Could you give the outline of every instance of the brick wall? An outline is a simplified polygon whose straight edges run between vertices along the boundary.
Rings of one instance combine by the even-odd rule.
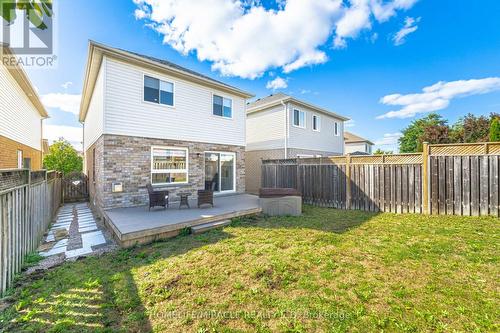
[[[31,158],[31,170],[38,170],[42,169],[42,155],[41,151],[35,149],[0,135],[0,169],[11,169],[18,168],[18,155],[17,151],[20,150],[23,152],[23,158]]]
[[[146,184],[151,181],[151,146],[181,147],[189,149],[189,168],[188,173],[189,177],[188,184],[180,184],[161,187],[170,191],[171,200],[178,200],[177,193],[182,192],[192,192],[191,198],[196,198],[196,190],[204,188],[205,182],[204,152],[211,151],[232,152],[236,153],[236,192],[245,192],[245,152],[243,146],[221,145],[217,144],[158,139],[112,135],[104,135],[86,151],[86,162],[89,179],[91,199],[97,208],[107,209],[119,207],[130,207],[144,205],[148,203]],[[96,176],[95,185],[93,185],[92,172],[92,151],[95,147],[96,151]],[[112,193],[112,186],[113,182],[123,182],[123,192],[117,193]]]

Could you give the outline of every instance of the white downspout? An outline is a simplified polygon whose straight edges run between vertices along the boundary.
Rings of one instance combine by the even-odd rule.
[[[286,104],[282,101],[281,102],[282,106],[283,104],[284,110],[284,118],[285,128],[284,135],[285,133],[284,140],[284,158],[287,159],[288,157],[287,145],[288,131],[288,109]]]

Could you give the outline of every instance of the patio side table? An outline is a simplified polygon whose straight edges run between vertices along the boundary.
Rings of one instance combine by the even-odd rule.
[[[180,201],[179,208],[180,209],[184,206],[185,206],[189,209],[190,208],[189,201],[189,196],[192,194],[188,192],[182,192],[184,193],[179,193],[178,196],[180,197]]]

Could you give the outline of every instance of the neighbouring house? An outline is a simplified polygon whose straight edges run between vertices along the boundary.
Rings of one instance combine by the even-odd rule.
[[[261,177],[261,160],[266,159],[280,159],[340,155],[344,154],[344,121],[350,119],[282,93],[277,93],[250,103],[247,107],[247,134],[246,161],[247,191],[256,193],[260,187]]]
[[[40,100],[38,95],[23,69],[15,60],[15,56],[7,45],[0,43],[0,120],[0,169],[24,168],[38,170],[42,168],[42,121],[49,116]]]
[[[170,201],[177,201],[179,192],[190,192],[195,199],[198,189],[211,189],[218,193],[237,193],[245,191],[245,115],[246,100],[253,95],[244,91],[167,61],[99,44],[90,41],[79,119],[84,126],[84,169],[89,178],[89,190],[91,201],[98,210],[143,205],[148,203],[147,184],[170,191]]]
[[[345,154],[358,155],[371,155],[373,152],[373,147],[374,143],[367,139],[361,137],[349,132],[345,131],[344,135],[345,143],[345,149],[344,147]]]

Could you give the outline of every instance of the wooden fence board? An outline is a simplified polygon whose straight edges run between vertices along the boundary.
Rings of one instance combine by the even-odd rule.
[[[489,156],[479,156],[479,195],[480,215],[489,215]]]
[[[479,189],[479,156],[471,156],[470,173],[471,177],[470,184],[471,208],[471,216],[479,216],[479,200],[480,196]]]
[[[460,156],[454,156],[453,159],[454,179],[453,177],[454,191],[454,215],[462,215],[462,160]]]
[[[449,156],[429,156],[429,180],[423,180],[423,167],[421,163],[409,164],[362,164],[359,159],[353,164],[319,163],[315,164],[313,159],[298,163],[268,163],[263,165],[262,177],[263,187],[294,187],[300,190],[303,195],[304,202],[320,206],[371,211],[380,211],[400,213],[423,213],[423,182],[428,181],[430,209],[431,214],[480,215],[490,214],[498,217],[500,213],[499,181],[500,163],[498,155]],[[347,186],[350,182],[350,207],[347,207]],[[350,169],[350,178],[347,178],[346,168]]]
[[[28,175],[24,183],[12,188],[3,188],[0,194],[0,296],[10,286],[16,273],[21,270],[25,256],[30,252],[35,250],[48,227],[61,202],[61,177],[51,177],[51,187],[47,186],[45,171],[37,171],[33,177],[26,171]],[[30,184],[29,179],[34,179],[36,183]],[[24,172],[22,169],[14,172]],[[6,173],[11,171],[0,171]]]
[[[499,166],[498,168],[499,160],[499,156],[490,156],[489,171],[490,177],[489,175],[490,185],[489,199],[490,205],[490,215],[496,216],[500,216],[499,207]]]
[[[453,165],[454,161],[452,156],[447,156],[446,159],[446,214],[449,215],[453,215],[454,207],[453,209],[454,191],[454,169]]]

